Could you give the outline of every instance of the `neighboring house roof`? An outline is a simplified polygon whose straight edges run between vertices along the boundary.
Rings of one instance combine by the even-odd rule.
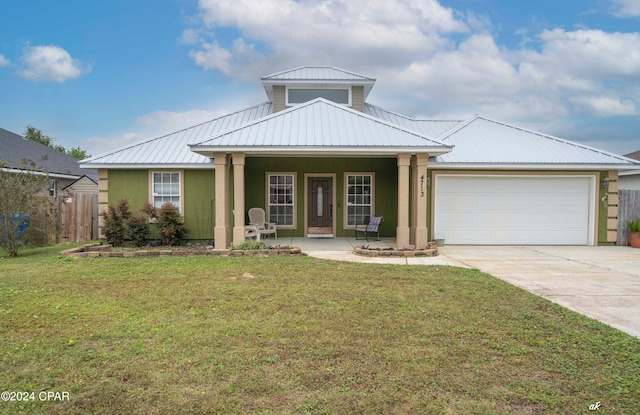
[[[0,128],[0,159],[4,160],[10,168],[20,168],[21,159],[36,165],[39,171],[46,172],[52,177],[75,179],[88,175],[97,180],[97,175],[80,168],[77,159],[64,153],[40,143],[25,138],[19,135],[4,129]]]
[[[204,140],[213,135],[264,117],[272,113],[272,104],[267,102],[190,127],[173,133],[95,156],[81,161],[86,167],[103,168],[107,166],[111,168],[142,167],[156,167],[160,165],[164,167],[190,167],[213,168],[210,158],[193,152],[189,149],[188,144]]]
[[[529,130],[481,117],[475,117],[437,138],[445,144],[455,145],[455,151],[432,158],[432,162],[440,167],[455,168],[467,168],[481,166],[501,167],[510,168],[517,165],[519,169],[528,166],[543,168],[550,166],[554,168],[612,168],[617,169],[633,167],[634,161],[625,157]]]
[[[626,171],[620,172],[621,177],[622,176],[631,176],[640,175],[640,167],[639,165],[639,170]],[[640,150],[625,155],[625,157],[630,158],[636,160],[640,160]]]
[[[72,190],[76,191],[81,192],[97,193],[98,189],[98,185],[97,181],[86,175],[84,175],[61,189],[64,190]]]
[[[633,152],[625,155],[625,157],[637,160],[640,160],[640,150]]]
[[[432,154],[441,154],[451,151],[452,147],[427,136],[322,98],[315,99],[295,106],[213,136],[204,141],[189,145],[193,151],[211,156],[215,152],[240,151],[250,154],[264,153],[281,154],[305,153],[316,154],[395,154],[399,152],[428,151]]]

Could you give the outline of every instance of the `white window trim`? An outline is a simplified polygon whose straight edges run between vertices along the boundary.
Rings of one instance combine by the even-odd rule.
[[[184,169],[160,169],[158,170],[149,170],[149,197],[148,199],[152,206],[154,206],[154,194],[153,190],[154,186],[153,175],[155,173],[179,173],[179,182],[178,180],[179,187],[179,191],[180,205],[178,206],[180,215],[185,216],[184,213]]]
[[[349,208],[348,199],[348,176],[371,176],[371,212],[370,216],[375,216],[375,197],[376,193],[375,178],[375,172],[344,172],[344,197],[343,210],[343,225],[344,229],[355,229],[357,225],[348,225],[348,206]]]
[[[52,179],[50,179],[47,184],[47,192],[48,196],[50,196],[54,198],[57,198],[57,194],[58,184],[56,180]]]
[[[344,104],[340,103],[335,104],[343,105],[348,107],[352,106],[352,87],[316,87],[312,86],[306,87],[300,87],[302,86],[295,87],[285,86],[285,106],[289,107],[302,104],[304,103],[289,103],[289,89],[320,90],[326,89],[337,90],[348,90],[348,103]]]
[[[265,172],[265,180],[266,186],[265,193],[265,207],[266,221],[269,222],[270,220],[270,207],[271,205],[269,195],[270,197],[270,176],[292,176],[292,195],[293,217],[293,225],[277,225],[278,229],[297,229],[297,200],[296,196],[297,182],[297,176],[296,172]]]

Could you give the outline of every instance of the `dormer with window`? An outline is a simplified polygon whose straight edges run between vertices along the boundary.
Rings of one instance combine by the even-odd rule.
[[[334,67],[302,67],[295,69],[289,70],[266,76],[261,78],[266,92],[273,105],[273,111],[276,112],[320,97],[349,107],[359,111],[364,111],[364,103],[376,80]]]

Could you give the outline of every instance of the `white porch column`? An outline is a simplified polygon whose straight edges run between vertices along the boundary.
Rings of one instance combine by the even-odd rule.
[[[398,220],[396,232],[397,246],[398,248],[402,248],[410,243],[409,212],[410,199],[409,184],[409,171],[411,155],[404,153],[397,156],[398,172]]]
[[[244,170],[246,157],[244,153],[232,153],[234,193],[234,204],[233,211],[234,215],[233,238],[233,245],[244,242],[245,238],[244,225],[245,227],[245,189]]]
[[[215,247],[218,249],[226,249],[229,247],[228,228],[227,220],[228,216],[228,162],[226,153],[214,153],[215,177],[215,225],[214,229]]]
[[[427,223],[427,172],[428,154],[417,154],[415,157],[415,161],[416,179],[413,185],[413,191],[415,194],[415,199],[416,201],[414,205],[415,213],[415,221],[413,225],[415,226],[415,236],[414,243],[417,249],[425,248],[429,239]]]

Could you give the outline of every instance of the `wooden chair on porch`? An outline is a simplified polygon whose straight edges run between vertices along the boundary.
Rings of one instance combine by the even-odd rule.
[[[277,241],[277,228],[275,223],[266,222],[266,214],[263,208],[252,208],[248,210],[249,220],[249,224],[254,226],[257,228],[258,236],[258,240],[262,239],[267,236],[273,234]]]
[[[355,229],[356,239],[359,240],[358,235],[359,233],[364,234],[366,241],[369,241],[369,235],[376,235],[376,238],[371,238],[374,240],[379,241],[379,227],[383,219],[383,216],[375,216],[365,219],[365,223],[361,225],[357,225]]]

